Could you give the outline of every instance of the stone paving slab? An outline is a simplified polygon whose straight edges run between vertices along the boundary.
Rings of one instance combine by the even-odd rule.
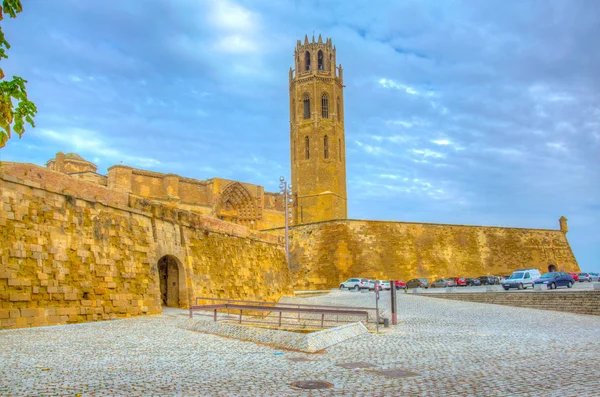
[[[379,334],[369,333],[332,346],[322,354],[310,354],[282,351],[253,343],[180,329],[179,325],[187,320],[186,312],[169,311],[160,315],[103,322],[0,331],[0,396],[7,396],[207,396],[534,396],[600,396],[597,379],[600,366],[600,318],[592,316],[400,295],[400,325]],[[370,294],[336,292],[323,296],[299,299],[298,303],[364,306],[372,304]],[[302,390],[290,385],[298,380],[320,380],[334,384],[331,389]],[[359,361],[372,364],[370,368],[347,369],[337,364]],[[418,374],[410,377],[386,376],[390,370],[402,370]],[[291,361],[297,357],[307,357],[312,361]],[[382,299],[382,307],[390,306]]]

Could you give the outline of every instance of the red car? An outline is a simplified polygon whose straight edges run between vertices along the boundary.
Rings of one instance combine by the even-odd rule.
[[[467,282],[466,278],[464,278],[460,277],[462,278],[457,278],[455,279],[457,287],[458,286],[467,286]]]
[[[402,289],[406,289],[406,283],[403,281],[399,280],[395,280],[395,286],[396,290]]]
[[[577,273],[571,272],[567,273],[570,274],[573,278],[575,282],[579,281],[579,274]]]

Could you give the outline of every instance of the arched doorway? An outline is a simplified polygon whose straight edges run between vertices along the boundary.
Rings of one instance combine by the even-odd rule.
[[[548,272],[556,272],[557,270],[555,265],[553,264],[549,264],[548,268]]]
[[[160,258],[158,262],[158,267],[160,291],[161,305],[171,307],[180,307],[180,293],[181,289],[179,261],[173,256],[167,255]]]

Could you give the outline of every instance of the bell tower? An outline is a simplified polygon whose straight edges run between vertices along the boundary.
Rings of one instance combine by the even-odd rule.
[[[336,67],[336,49],[329,37],[324,43],[320,34],[317,41],[313,37],[310,43],[306,35],[303,43],[298,39],[294,54],[294,69],[290,68],[289,75],[290,107],[290,141],[291,177],[293,200],[293,224],[295,225],[334,219],[347,219],[346,173],[343,92],[343,73],[341,64]]]

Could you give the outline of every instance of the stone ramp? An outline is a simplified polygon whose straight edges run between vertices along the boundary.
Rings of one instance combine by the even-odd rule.
[[[201,319],[197,319],[191,318],[179,325],[179,328],[226,337],[248,341],[279,348],[311,353],[317,352],[354,337],[368,333],[367,328],[360,322],[342,325],[338,327],[330,328],[310,333],[302,333],[269,328],[263,328],[250,325],[241,325],[222,322],[214,322]]]

